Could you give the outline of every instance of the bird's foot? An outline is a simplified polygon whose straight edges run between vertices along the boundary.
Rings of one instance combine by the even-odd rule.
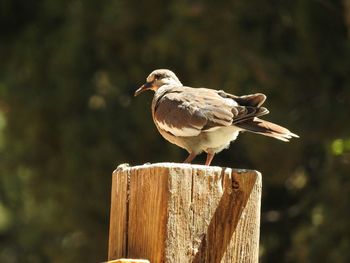
[[[191,163],[196,156],[196,154],[192,153],[189,154],[189,155],[183,163]]]
[[[207,156],[205,164],[206,166],[210,166],[211,163],[214,157],[215,153],[207,153]]]

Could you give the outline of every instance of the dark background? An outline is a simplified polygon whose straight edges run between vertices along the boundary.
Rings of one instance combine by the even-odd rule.
[[[174,1],[98,0],[81,1],[43,0],[39,1],[1,0],[0,6],[0,262],[98,262],[107,259],[107,247],[111,178],[111,174],[118,164],[127,162],[134,165],[146,162],[183,161],[188,153],[162,139],[152,122],[150,108],[152,92],[133,99],[133,92],[144,82],[147,75],[156,68],[168,68],[174,71],[184,84],[224,90],[239,95],[261,92],[269,96],[266,105],[272,113],[264,118],[285,125],[301,137],[288,144],[262,136],[244,134],[227,150],[215,157],[213,164],[217,165],[260,170],[263,175],[261,243],[261,262],[350,262],[350,126],[349,122],[350,72],[350,1],[312,0],[280,1]],[[195,161],[203,163],[203,155]]]

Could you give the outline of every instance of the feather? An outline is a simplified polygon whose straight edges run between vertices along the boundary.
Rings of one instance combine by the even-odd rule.
[[[287,129],[281,126],[274,123],[263,120],[258,118],[254,118],[254,119],[246,121],[237,124],[235,125],[247,131],[255,133],[260,134],[278,139],[282,141],[288,142],[292,137],[296,137],[299,138],[299,136],[291,132]]]

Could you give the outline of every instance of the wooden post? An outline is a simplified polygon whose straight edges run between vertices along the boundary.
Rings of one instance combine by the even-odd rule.
[[[113,172],[112,187],[108,259],[129,258],[148,259],[152,263],[169,262],[186,262],[227,263],[258,262],[261,186],[261,174],[256,171],[185,164],[167,163],[161,163],[131,167],[122,164]]]

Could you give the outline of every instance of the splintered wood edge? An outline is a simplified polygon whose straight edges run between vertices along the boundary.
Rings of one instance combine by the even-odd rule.
[[[216,172],[220,172],[229,173],[229,176],[225,176],[221,178],[222,182],[222,186],[224,189],[224,184],[227,183],[227,180],[233,180],[233,178],[236,178],[241,186],[245,186],[250,185],[250,188],[247,193],[249,199],[249,196],[255,184],[261,188],[262,177],[260,172],[255,170],[235,168],[215,166],[210,166],[194,164],[182,163],[177,163],[166,162],[162,163],[146,163],[142,165],[131,166],[127,163],[122,164],[117,167],[113,172],[112,176],[116,175],[117,173],[122,172],[134,170],[138,170],[159,168],[176,169],[189,169],[187,168],[196,169],[202,169],[207,171]],[[243,177],[239,175],[244,174]]]
[[[181,163],[163,162],[161,163],[146,163],[142,165],[131,166],[127,163],[120,164],[113,172],[113,174],[116,174],[117,172],[134,169],[139,169],[160,168],[189,168],[202,169],[216,171],[220,171],[223,169],[230,169],[234,172],[238,174],[245,173],[254,173],[256,177],[261,177],[261,173],[255,170],[245,169],[235,168],[216,166],[210,166],[195,164]],[[256,180],[262,180],[260,179],[262,178],[258,179]]]

